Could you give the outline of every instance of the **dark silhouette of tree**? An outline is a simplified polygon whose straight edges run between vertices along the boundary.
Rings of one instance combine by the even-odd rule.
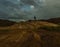
[[[34,20],[36,20],[36,16],[34,16]]]

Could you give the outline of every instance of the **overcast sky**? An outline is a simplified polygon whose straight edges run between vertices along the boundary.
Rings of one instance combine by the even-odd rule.
[[[46,19],[51,18],[60,17],[60,0],[0,0],[0,19],[6,19],[10,20],[19,21],[23,19],[24,20],[26,20],[33,19],[34,15],[35,17],[36,15],[37,19]]]

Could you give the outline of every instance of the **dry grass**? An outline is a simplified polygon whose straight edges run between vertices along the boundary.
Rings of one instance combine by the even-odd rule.
[[[5,27],[1,29],[0,27],[1,31],[0,29],[0,47],[60,47],[60,32],[56,31],[55,32],[51,31],[51,32],[47,30],[41,29],[37,29],[42,26],[47,26],[51,27],[51,26],[55,27],[59,26],[56,24],[45,22],[39,21],[41,22],[37,21],[29,21],[31,22],[27,21],[29,22],[22,22],[18,24],[11,26],[7,28],[8,27],[5,28]],[[3,31],[3,32],[2,33],[2,29],[4,29]],[[5,33],[4,31],[4,30],[7,31]]]

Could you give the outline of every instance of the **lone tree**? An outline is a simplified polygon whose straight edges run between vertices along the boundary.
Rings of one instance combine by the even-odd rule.
[[[36,20],[36,16],[34,16],[34,20]]]

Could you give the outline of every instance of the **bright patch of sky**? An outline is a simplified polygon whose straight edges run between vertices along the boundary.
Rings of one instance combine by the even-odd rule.
[[[34,5],[29,6],[33,9],[35,8]]]
[[[23,11],[27,11],[26,12],[30,11],[34,9],[34,5],[25,5],[21,7],[22,12]]]

